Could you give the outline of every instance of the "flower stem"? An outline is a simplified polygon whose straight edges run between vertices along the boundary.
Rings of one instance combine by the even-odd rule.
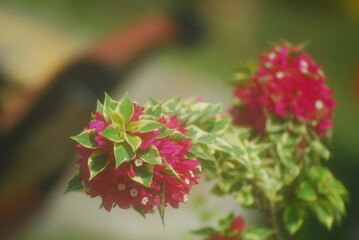
[[[269,218],[269,224],[274,231],[274,236],[275,240],[284,240],[277,220],[276,211],[277,213],[275,203],[269,201],[268,207],[267,214]]]

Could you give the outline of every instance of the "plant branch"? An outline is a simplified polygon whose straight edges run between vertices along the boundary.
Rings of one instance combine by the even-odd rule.
[[[274,231],[275,239],[278,240],[284,240],[284,239],[281,232],[277,219],[276,212],[276,207],[274,202],[269,201],[268,207],[267,214],[269,218],[269,223],[271,227]]]

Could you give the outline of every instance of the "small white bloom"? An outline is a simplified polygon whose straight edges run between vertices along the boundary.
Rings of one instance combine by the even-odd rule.
[[[268,56],[269,59],[272,60],[276,58],[276,54],[273,52],[271,52]]]
[[[284,73],[282,72],[277,72],[276,74],[276,78],[281,79],[284,77]]]
[[[324,72],[320,69],[319,68],[318,73],[319,75],[323,77],[324,77]]]
[[[132,197],[136,197],[138,195],[138,191],[135,189],[131,189],[130,194]]]
[[[186,193],[183,197],[183,200],[186,204],[188,201],[188,195]]]
[[[307,68],[303,68],[303,66],[300,70],[303,74],[307,74],[308,73],[308,69]]]
[[[147,204],[148,200],[147,196],[146,198],[145,196],[142,200],[142,204],[145,205]]]
[[[300,66],[303,68],[308,68],[309,65],[308,64],[305,60],[301,60],[300,62]]]
[[[195,176],[194,173],[190,170],[189,173],[192,178],[196,177]]]
[[[319,110],[323,109],[324,105],[324,104],[321,100],[317,100],[315,103],[315,107],[318,111]]]
[[[118,183],[118,188],[119,190],[123,190],[127,187],[123,184],[121,183],[119,185]]]
[[[197,167],[199,170],[199,172],[202,172],[202,169],[200,165],[197,165]]]
[[[187,178],[186,177],[185,182],[188,186],[190,183],[189,179]]]
[[[139,102],[137,101],[133,101],[134,104],[139,105]]]
[[[135,161],[134,162],[136,167],[139,167],[143,165],[143,161],[140,159],[135,159]]]

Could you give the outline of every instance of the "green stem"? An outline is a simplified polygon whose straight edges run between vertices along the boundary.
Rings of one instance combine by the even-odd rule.
[[[275,203],[269,201],[268,207],[267,214],[269,218],[269,223],[271,227],[274,231],[274,236],[276,240],[284,240],[284,239],[281,232],[277,219],[277,217],[276,212],[277,214]]]

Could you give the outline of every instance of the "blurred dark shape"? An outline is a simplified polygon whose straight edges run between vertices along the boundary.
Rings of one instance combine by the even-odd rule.
[[[59,178],[64,174],[71,163],[74,144],[68,137],[79,133],[89,119],[90,112],[95,109],[96,99],[102,99],[105,91],[110,91],[117,84],[122,84],[126,79],[126,73],[149,52],[168,43],[180,41],[187,43],[194,42],[199,36],[201,32],[198,24],[193,21],[197,18],[190,13],[178,13],[175,17],[166,14],[150,16],[139,21],[135,24],[111,36],[88,50],[61,70],[53,79],[49,79],[48,87],[38,95],[34,97],[36,100],[25,116],[18,120],[14,127],[3,133],[0,138],[0,239],[10,239],[31,216],[38,212],[46,201],[46,197],[56,184]]]

